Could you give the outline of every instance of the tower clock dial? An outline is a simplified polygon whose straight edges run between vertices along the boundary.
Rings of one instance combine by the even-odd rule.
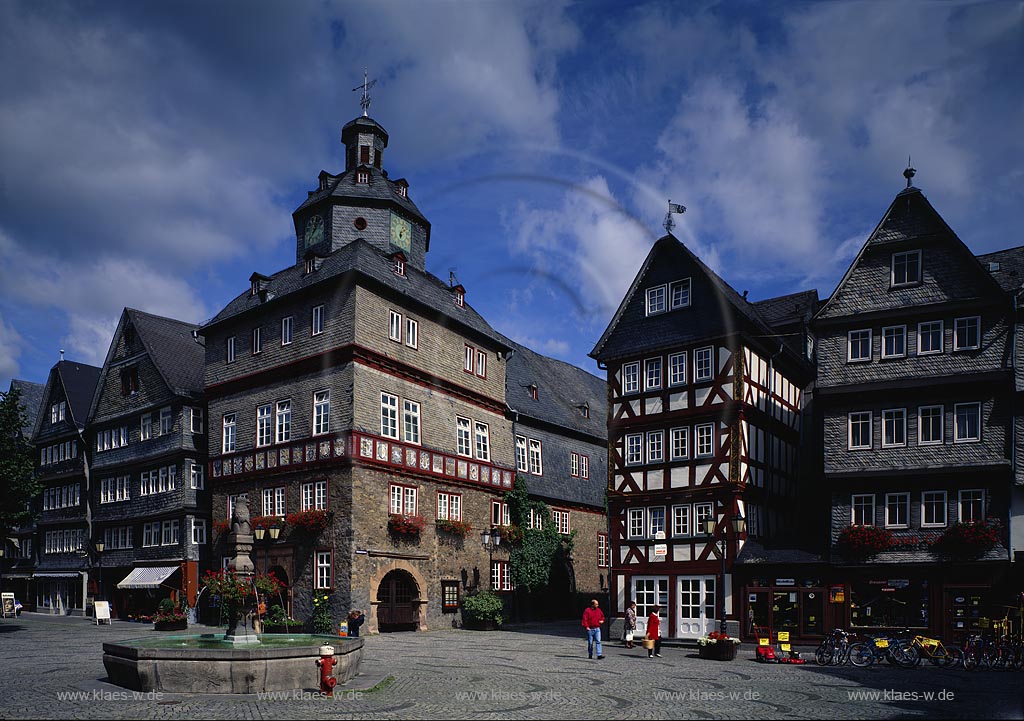
[[[304,236],[304,246],[308,248],[318,244],[323,241],[323,220],[320,215],[313,215],[308,220],[305,227]]]
[[[390,227],[390,241],[391,245],[396,247],[409,254],[411,247],[411,239],[412,229],[409,221],[392,212]]]

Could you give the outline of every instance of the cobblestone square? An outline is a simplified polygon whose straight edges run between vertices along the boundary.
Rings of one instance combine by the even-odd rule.
[[[692,648],[665,647],[662,658],[648,659],[642,649],[626,650],[618,643],[605,644],[605,660],[587,659],[586,642],[573,623],[535,624],[499,632],[441,630],[422,633],[398,633],[367,637],[362,676],[337,690],[334,701],[315,698],[317,670],[311,666],[304,690],[272,698],[169,695],[144,698],[104,682],[101,642],[151,635],[150,626],[120,622],[99,628],[80,618],[28,615],[0,622],[0,718],[280,719],[297,718],[476,718],[480,719],[707,718],[1013,718],[1024,718],[1023,672],[971,672],[937,669],[925,663],[918,669],[870,668],[766,665],[752,661],[752,647],[744,643],[735,662],[703,661]]]

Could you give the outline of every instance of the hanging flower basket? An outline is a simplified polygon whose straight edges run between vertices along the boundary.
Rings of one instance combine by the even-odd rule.
[[[325,529],[329,522],[329,516],[327,511],[323,510],[314,509],[287,514],[285,518],[287,525],[313,536],[317,535]]]
[[[959,522],[952,525],[931,544],[931,550],[936,554],[952,558],[968,559],[977,558],[983,555],[1001,542],[1003,531],[1002,524],[996,519],[990,519],[980,522]]]
[[[448,533],[459,537],[464,538],[472,531],[472,527],[471,523],[467,521],[443,519],[437,519],[436,524],[437,531]]]
[[[852,525],[843,529],[840,533],[836,545],[838,550],[845,558],[861,560],[865,559],[878,553],[892,549],[896,542],[891,531],[875,526]]]
[[[390,514],[388,521],[388,531],[392,534],[409,537],[418,537],[425,526],[425,521],[421,515],[412,515]]]

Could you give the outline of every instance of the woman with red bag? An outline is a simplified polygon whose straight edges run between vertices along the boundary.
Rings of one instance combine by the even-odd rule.
[[[660,658],[662,656],[660,652],[661,647],[660,634],[660,619],[659,614],[661,606],[655,605],[647,621],[646,634],[646,639],[654,641],[653,647],[648,648],[648,657],[652,658],[656,656]]]

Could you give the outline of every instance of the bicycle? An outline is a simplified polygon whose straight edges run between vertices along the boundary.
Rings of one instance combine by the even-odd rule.
[[[891,665],[905,668],[915,667],[920,661],[919,653],[913,645],[903,646],[896,637],[888,635],[868,636],[868,641],[854,644],[849,648],[849,657],[852,664],[859,667],[867,667],[886,659]]]
[[[922,659],[927,657],[933,665],[948,668],[964,662],[964,653],[962,649],[954,647],[947,649],[941,640],[929,638],[921,635],[915,635],[908,629],[902,634],[912,636],[910,643],[917,651],[918,655],[914,666],[920,665]]]
[[[841,629],[836,628],[821,643],[815,653],[815,660],[818,665],[845,665],[849,659],[849,634]]]

